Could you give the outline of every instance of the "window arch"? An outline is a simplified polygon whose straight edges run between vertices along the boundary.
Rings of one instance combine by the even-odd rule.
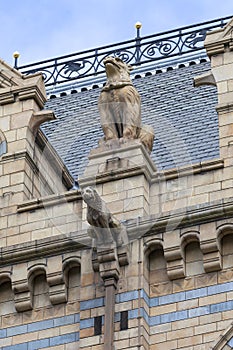
[[[153,284],[161,283],[169,281],[169,280],[167,272],[167,263],[165,259],[164,254],[163,246],[161,240],[153,240],[149,242],[148,242],[146,246],[147,246],[145,253],[146,262],[144,272],[144,274],[150,285]]]
[[[203,254],[200,248],[200,244],[199,241],[195,241],[188,243],[185,247],[185,270],[186,276],[192,276],[204,273],[203,256]]]
[[[188,276],[194,276],[200,274],[205,273],[203,261],[203,255],[202,251],[200,247],[200,233],[197,231],[187,231],[182,234],[181,241],[182,253],[184,258],[185,266],[185,275]]]
[[[33,305],[33,308],[40,308],[51,305],[51,302],[49,296],[49,287],[47,282],[46,273],[44,266],[38,266],[33,268],[29,276],[29,284],[31,292]]]
[[[167,264],[164,256],[164,252],[162,247],[161,246],[157,246],[154,250],[152,250],[148,257],[148,262],[149,278],[150,284],[153,283],[158,283],[165,282],[169,280],[167,272]]]
[[[233,261],[232,263],[233,255],[233,224],[229,223],[223,225],[219,227],[217,232],[218,242],[220,248],[222,267],[223,269],[232,268],[233,266]]]
[[[63,268],[64,278],[67,290],[67,301],[69,302],[73,302],[79,300],[80,296],[80,290],[81,270],[80,259],[75,257],[73,258],[68,258],[63,264]]]
[[[0,315],[4,315],[9,314],[17,312],[16,311],[14,300],[14,295],[10,278],[5,278],[0,280]]]
[[[221,249],[222,261],[222,265],[223,269],[228,268],[233,266],[233,232],[231,233],[229,233],[223,236],[221,240]]]

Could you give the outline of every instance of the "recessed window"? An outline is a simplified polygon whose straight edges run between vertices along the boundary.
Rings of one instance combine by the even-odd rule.
[[[223,268],[232,268],[233,264],[233,236],[232,234],[228,234],[222,238],[221,244],[222,248],[222,258]]]
[[[94,335],[101,335],[102,331],[102,316],[98,316],[94,318]]]
[[[198,242],[190,242],[185,248],[185,255],[186,275],[189,276],[193,276],[195,275],[204,273],[203,258],[203,254],[200,248],[200,243]]]
[[[155,283],[159,283],[168,281],[167,268],[167,266],[162,247],[158,247],[160,248],[153,250],[150,254],[148,258],[149,268],[149,278],[150,284]]]
[[[120,315],[120,330],[124,330],[128,329],[128,311],[122,311]]]

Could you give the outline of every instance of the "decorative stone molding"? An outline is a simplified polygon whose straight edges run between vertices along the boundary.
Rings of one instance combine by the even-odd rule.
[[[229,234],[233,234],[233,223],[225,223],[223,224],[218,226],[217,229],[217,235],[218,243],[220,244],[221,239],[226,235]]]
[[[29,123],[29,127],[32,131],[33,134],[36,135],[41,124],[48,121],[55,120],[56,118],[53,112],[48,110],[40,110],[42,111],[35,112],[32,116]]]
[[[51,257],[47,260],[47,280],[49,287],[49,295],[51,303],[54,305],[66,302],[67,300],[67,288],[65,282],[63,271],[63,267],[62,256],[58,255],[57,256]]]
[[[17,281],[16,281],[13,283],[12,284],[14,295],[15,309],[19,312],[27,311],[32,309],[32,301],[31,292],[29,289],[28,281],[26,278],[25,280]]]
[[[200,242],[200,233],[199,231],[189,230],[191,231],[187,230],[187,232],[185,229],[185,231],[181,233],[181,248],[184,253],[185,246],[190,243],[193,242]]]
[[[202,241],[201,239],[200,245],[203,255],[203,262],[204,268],[206,272],[218,271],[222,268],[221,255],[220,251],[219,250],[219,246],[218,242],[217,237],[212,239]]]
[[[216,86],[216,82],[214,77],[211,71],[209,72],[194,78],[194,86],[197,87],[205,85],[209,85]]]
[[[233,51],[233,40],[232,36],[233,28],[233,20],[232,18],[224,28],[213,31],[208,32],[206,38],[205,42],[205,46],[208,56],[210,57],[214,55],[223,53],[227,50]]]
[[[14,69],[5,62],[0,59],[0,84],[1,88],[0,95],[0,105],[8,104],[9,103],[13,103],[16,99],[23,100],[33,99],[37,103],[40,108],[43,108],[44,104],[46,101],[46,94],[42,73],[36,73],[31,75],[25,76],[18,71]]]
[[[167,262],[167,272],[168,276],[171,280],[175,279],[184,278],[185,276],[184,262],[180,246],[173,246],[175,247],[165,248],[164,251],[164,255]]]
[[[79,179],[79,182],[82,187],[86,186],[129,177],[143,174],[146,177],[148,181],[151,181],[152,175],[156,172],[156,168],[148,153],[142,143],[138,140],[131,140],[124,144],[117,141],[109,147],[104,145],[91,151],[89,155],[89,163],[85,171],[84,176]]]
[[[66,286],[64,282],[64,277],[62,272],[56,272],[48,274],[47,275],[47,280],[49,287],[49,295],[51,303],[54,305],[66,302],[67,300],[67,290]]]
[[[33,306],[32,303],[32,297],[29,278],[28,279],[28,274],[27,263],[22,263],[13,266],[12,281],[12,287],[14,294],[14,298],[16,310],[19,312],[31,310]]]

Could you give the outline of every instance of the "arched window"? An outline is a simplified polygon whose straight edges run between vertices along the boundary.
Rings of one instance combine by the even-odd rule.
[[[71,257],[73,258],[68,258],[63,264],[63,268],[64,278],[67,289],[67,301],[70,302],[78,301],[80,297],[80,290],[81,270],[80,259],[76,257]]]
[[[12,288],[11,281],[9,280],[7,280],[0,284],[0,315],[4,315],[14,313],[16,312],[14,300],[14,294]]]
[[[79,300],[80,294],[80,266],[76,266],[69,269],[68,274],[68,301],[72,301]]]
[[[163,248],[161,247],[157,247],[156,249],[152,250],[148,257],[148,262],[149,278],[149,282],[150,284],[164,282],[169,280],[167,273],[167,268],[166,261],[164,255]]]
[[[222,267],[224,268],[228,268],[233,266],[233,233],[223,236],[221,242],[222,262]]]
[[[192,276],[204,273],[203,259],[203,255],[201,250],[199,241],[189,242],[185,247],[185,262],[186,276]]]
[[[39,308],[47,306],[50,306],[51,304],[49,297],[49,287],[46,279],[46,275],[45,271],[41,270],[37,272],[37,273],[33,279],[32,285],[33,291],[33,307],[35,308]]]

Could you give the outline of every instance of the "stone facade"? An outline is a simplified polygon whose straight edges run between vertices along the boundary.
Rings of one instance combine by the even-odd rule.
[[[95,244],[86,220],[86,205],[79,190],[71,190],[72,178],[64,165],[39,128],[42,123],[56,118],[52,112],[43,110],[46,97],[42,76],[38,74],[25,77],[0,60],[0,193],[1,222],[0,227],[0,350],[34,350],[39,349],[74,350],[128,349],[135,350],[177,349],[190,350],[225,350],[233,348],[233,193],[232,186],[233,168],[232,153],[233,131],[233,75],[232,32],[233,20],[226,27],[207,35],[206,48],[212,67],[210,74],[196,78],[196,85],[209,83],[217,85],[219,100],[218,106],[220,158],[159,173],[140,140],[132,140],[124,144],[115,143],[108,147],[103,145],[91,151],[88,164],[80,183],[81,187],[93,186],[106,203],[110,211],[125,227],[129,243],[100,250]]]

